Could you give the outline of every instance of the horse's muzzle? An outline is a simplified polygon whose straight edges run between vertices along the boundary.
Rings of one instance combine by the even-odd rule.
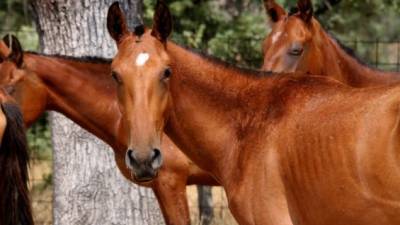
[[[156,176],[157,178],[158,171],[162,164],[162,155],[160,150],[158,149],[153,149],[148,156],[143,158],[139,157],[138,156],[137,152],[134,151],[136,150],[128,149],[126,153],[125,160],[127,167],[132,170],[133,174],[133,179],[139,182],[147,182],[153,180]]]

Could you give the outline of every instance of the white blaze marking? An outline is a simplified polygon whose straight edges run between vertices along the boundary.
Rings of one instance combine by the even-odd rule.
[[[280,37],[282,33],[283,32],[276,32],[272,37],[272,41],[273,45],[277,40],[278,42],[278,40]]]
[[[137,56],[136,61],[136,65],[138,66],[142,66],[148,61],[149,57],[150,57],[148,53],[142,52],[144,53],[141,53]]]

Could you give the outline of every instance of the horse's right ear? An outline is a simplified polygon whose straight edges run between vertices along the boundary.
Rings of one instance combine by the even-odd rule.
[[[110,7],[108,11],[107,18],[107,28],[110,35],[117,43],[119,43],[124,35],[128,34],[129,32],[128,25],[127,27],[125,16],[123,12],[119,6],[119,2],[114,2]]]
[[[23,50],[19,41],[14,35],[7,34],[7,35],[3,37],[3,41],[6,45],[11,51],[10,55],[6,57],[8,58],[14,62],[17,66],[17,67],[21,67],[23,63]]]
[[[286,12],[282,7],[273,0],[264,0],[264,6],[269,17],[272,23],[276,23],[277,22],[286,16],[287,13]]]
[[[155,13],[153,19],[153,26],[152,30],[151,35],[155,37],[159,40],[165,44],[167,40],[172,31],[172,17],[169,9],[167,5],[162,0],[158,0],[156,4]]]
[[[297,7],[298,5],[298,11],[299,9],[301,19],[305,22],[308,23],[310,22],[313,16],[313,8],[311,0],[298,0]]]

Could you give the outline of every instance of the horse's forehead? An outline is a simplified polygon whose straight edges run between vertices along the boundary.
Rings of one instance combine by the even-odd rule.
[[[130,57],[133,61],[134,65],[135,66],[139,68],[143,68],[150,65],[155,66],[159,65],[162,66],[165,62],[166,58],[167,59],[165,51],[162,49],[157,48],[153,46],[149,47],[147,46],[141,46],[135,49],[135,50]]]
[[[162,45],[157,43],[157,41],[149,38],[144,39],[144,38],[141,40],[131,41],[126,47],[125,45],[126,52],[132,57],[136,59],[139,56],[143,55],[143,53],[146,53],[152,55],[156,55],[160,53],[163,49]]]
[[[305,23],[299,18],[295,16],[293,16],[287,21],[285,29],[287,32],[293,35],[296,35],[303,36],[307,33],[308,29]]]
[[[119,52],[118,52],[116,64],[126,64],[126,63],[139,66],[143,66],[150,58],[150,55],[154,55],[154,50],[151,48],[144,46],[140,43],[126,43],[122,46],[121,47]]]
[[[113,62],[113,67],[115,68],[119,67],[121,69],[125,68],[136,69],[145,69],[161,67],[165,66],[168,62],[169,57],[166,52],[165,47],[161,42],[154,37],[148,32],[147,32],[139,38],[136,36],[132,35],[125,38],[119,47],[119,51],[116,58]]]

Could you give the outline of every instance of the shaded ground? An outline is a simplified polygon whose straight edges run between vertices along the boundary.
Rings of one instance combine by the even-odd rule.
[[[226,197],[224,190],[220,187],[213,187],[212,190],[213,198],[214,212],[214,216],[213,225],[237,225],[237,224],[230,212],[228,208]],[[197,191],[196,186],[189,186],[187,190],[187,194],[189,201],[189,206],[191,214],[191,220],[193,225],[197,225],[201,224],[199,220],[199,216],[197,198]]]

